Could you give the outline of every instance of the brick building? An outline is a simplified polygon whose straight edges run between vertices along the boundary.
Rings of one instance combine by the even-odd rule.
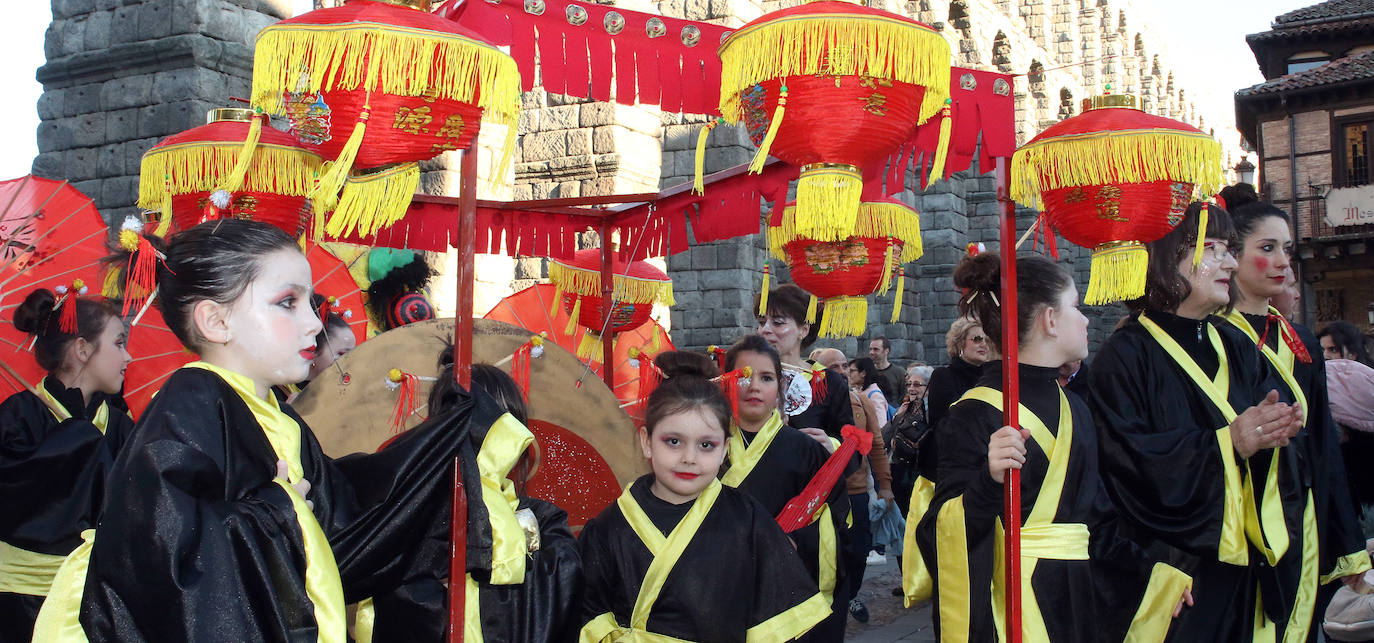
[[[48,63],[38,73],[46,91],[40,101],[39,153],[33,172],[73,180],[113,220],[133,210],[139,157],[161,137],[201,124],[205,110],[247,93],[255,32],[291,11],[288,0],[52,0],[54,19],[47,36]],[[907,15],[935,27],[948,39],[957,65],[1017,74],[1015,128],[1021,142],[1047,126],[1077,112],[1079,99],[1108,85],[1139,95],[1144,110],[1190,123],[1205,131],[1229,131],[1231,114],[1202,114],[1175,78],[1161,38],[1139,17],[1132,0],[865,0],[868,5]],[[651,191],[690,180],[696,131],[704,119],[647,106],[627,106],[547,93],[537,88],[524,95],[514,172],[496,185],[480,181],[482,198],[547,198]],[[893,339],[893,358],[945,363],[943,334],[954,317],[957,296],[949,278],[967,243],[981,241],[996,249],[997,207],[992,176],[970,171],[918,193],[910,191],[897,195],[920,212],[926,255],[909,269],[900,324],[886,324],[888,299],[871,305],[870,332]],[[669,319],[676,344],[692,348],[728,343],[754,328],[752,305],[766,255],[762,234],[748,238],[699,245],[666,261],[679,301]],[[627,9],[737,26],[797,0],[611,0]],[[546,276],[542,260],[484,256],[478,259],[478,311],[485,310],[506,294]],[[717,127],[710,136],[705,168],[708,173],[748,161],[754,150],[741,129]],[[424,165],[423,191],[451,195],[457,188],[456,165],[444,157]],[[1104,338],[1123,311],[1118,306],[1089,310],[1093,346]],[[1083,285],[1087,280],[1087,253],[1060,241],[1061,255]],[[483,127],[481,150],[489,156],[501,128]],[[860,349],[862,337],[833,343],[851,354]],[[451,282],[440,282],[439,305],[452,301]],[[1023,211],[1019,225],[1023,230],[1033,222],[1035,212]],[[1228,151],[1227,167],[1239,159],[1237,149]]]
[[[1374,137],[1374,0],[1333,0],[1276,16],[1271,30],[1246,36],[1266,81],[1235,93],[1237,123],[1243,137],[1258,153],[1260,174],[1257,184],[1263,197],[1293,215],[1293,233],[1298,253],[1297,274],[1305,286],[1304,321],[1313,326],[1342,318],[1365,328],[1374,324],[1374,249],[1367,246],[1374,235],[1374,198],[1368,159],[1369,144]]]

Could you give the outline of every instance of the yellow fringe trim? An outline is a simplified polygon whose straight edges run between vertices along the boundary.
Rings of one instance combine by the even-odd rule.
[[[890,322],[894,324],[898,322],[902,306],[905,287],[904,268],[900,266],[898,268],[898,277],[895,298],[894,296],[893,307]]]
[[[811,295],[809,299],[806,315],[806,322],[809,324],[815,323],[817,315],[818,301],[814,295]]]
[[[168,182],[164,177],[164,196],[160,210],[160,218],[154,232],[155,235],[165,239],[170,230],[172,219],[173,210],[172,205],[172,196],[169,191]]]
[[[1206,231],[1208,227],[1209,212],[1205,202],[1199,212],[1198,228],[1196,232],[1196,242],[1192,264],[1195,270],[1200,267],[1205,247]]]
[[[722,74],[720,108],[725,122],[734,123],[741,119],[740,93],[758,83],[776,78],[817,74],[869,76],[917,85],[926,89],[918,120],[923,123],[940,111],[949,95],[951,54],[948,42],[938,33],[927,27],[891,18],[837,14],[825,14],[778,19],[735,32],[721,45]]]
[[[765,259],[761,289],[760,293],[758,310],[757,314],[761,317],[767,315],[767,305],[769,293],[771,286],[770,266]]]
[[[346,182],[364,138],[367,124],[370,117],[370,106],[365,106],[360,114],[350,135],[334,160],[324,163],[311,191],[308,195],[318,212],[327,212],[335,209],[339,198],[339,192]],[[330,220],[332,224],[337,215]]]
[[[603,339],[595,333],[589,330],[584,335],[579,343],[577,351],[577,356],[582,360],[601,364],[603,355]]]
[[[1094,248],[1091,256],[1089,284],[1083,302],[1088,305],[1097,305],[1134,299],[1144,295],[1149,254],[1143,244],[1133,241],[1105,243]]]
[[[819,333],[821,337],[834,338],[863,335],[866,329],[868,305],[866,297],[835,297],[826,300]]]
[[[141,159],[138,207],[148,210],[161,210],[172,196],[216,189],[221,180],[236,170],[243,144],[234,142],[194,142],[150,149]],[[296,196],[306,196],[314,186],[314,175],[321,167],[321,156],[299,148],[267,144],[258,144],[240,182],[240,189]]]
[[[420,171],[418,163],[404,163],[379,172],[351,177],[345,185],[337,207],[326,225],[326,232],[334,237],[350,235],[356,229],[361,236],[369,236],[401,219],[404,215],[419,185]]]
[[[939,136],[937,148],[927,180],[927,184],[943,179],[951,136],[952,122],[950,107],[950,100],[946,99],[945,104],[941,111],[942,115],[939,130]]]
[[[564,334],[571,336],[576,330],[578,323],[582,301],[581,296],[574,298],[574,304],[573,308],[570,312],[569,319],[564,330]]]
[[[222,190],[232,193],[239,191],[242,185],[260,138],[263,116],[261,112],[255,112],[251,120],[248,132],[237,156],[236,163],[228,174],[222,177],[220,182],[215,189]]]
[[[617,302],[640,304],[648,304],[659,303],[670,306],[675,304],[671,280],[656,280],[636,278],[614,273],[612,299]],[[558,286],[558,293],[570,292],[580,295],[601,297],[600,271],[591,271],[566,265],[556,260],[550,260],[549,265],[549,280]]]
[[[1218,190],[1223,180],[1220,143],[1205,134],[1170,130],[1150,129],[1087,133],[1033,142],[1016,150],[1012,162],[1012,198],[1021,204],[1037,209],[1044,209],[1040,196],[1045,190],[1089,185],[1149,182],[1167,180],[1194,184],[1196,194],[1211,195]]]
[[[890,237],[884,254],[883,274],[877,291],[886,294],[890,288],[891,284],[891,278],[895,267],[894,262],[894,249],[892,240]]]
[[[901,204],[882,202],[862,202],[859,207],[851,237],[888,238],[901,243],[900,256],[893,252],[895,263],[900,264],[918,260],[923,254],[919,216],[915,210]],[[796,207],[789,206],[785,208],[779,225],[767,227],[767,237],[770,254],[781,260],[787,260],[784,245],[811,236],[800,233],[796,224]]]
[[[788,89],[785,83],[780,87],[778,100],[765,134],[758,147],[749,167],[749,173],[760,173],[771,151],[771,147],[777,136],[780,127],[784,119],[788,93]]]
[[[718,118],[710,122],[699,131],[697,143],[695,150],[693,191],[697,194],[704,194],[704,161],[708,138],[710,133],[721,120]]]
[[[827,165],[823,167],[803,168],[799,177],[796,191],[797,231],[805,237],[825,241],[833,241],[847,238],[853,235],[855,220],[862,193],[863,184],[860,172],[851,166]]]
[[[354,22],[336,25],[273,24],[260,31],[255,45],[252,103],[275,115],[283,112],[283,94],[289,92],[310,93],[337,90],[380,91],[390,95],[413,97],[432,95],[442,99],[473,103],[484,109],[485,120],[515,127],[519,109],[520,77],[515,61],[496,47],[461,35],[380,23]]]
[[[557,317],[557,312],[560,306],[562,297],[564,293],[561,287],[556,287],[556,288],[549,311],[549,316],[551,319]]]

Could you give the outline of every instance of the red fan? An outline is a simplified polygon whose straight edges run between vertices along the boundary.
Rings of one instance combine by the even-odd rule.
[[[842,430],[843,442],[831,455],[811,480],[798,495],[788,502],[776,519],[778,523],[787,534],[811,523],[816,512],[825,501],[843,473],[847,463],[856,450],[862,455],[867,455],[871,449],[873,434],[847,424]]]

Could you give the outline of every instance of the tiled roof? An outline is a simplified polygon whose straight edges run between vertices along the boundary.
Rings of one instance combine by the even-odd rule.
[[[1367,79],[1374,79],[1374,50],[1360,54],[1337,59],[1320,66],[1280,77],[1237,91],[1235,96],[1242,97],[1283,92],[1298,89],[1329,85],[1347,81]]]
[[[1367,12],[1374,12],[1374,0],[1329,0],[1318,4],[1289,12],[1276,17],[1273,22],[1276,28],[1281,28],[1286,24],[1311,20],[1334,19]]]
[[[1374,13],[1360,18],[1353,18],[1343,17],[1336,19],[1291,25],[1275,25],[1274,29],[1246,36],[1246,42],[1251,43],[1259,41],[1269,41],[1301,36],[1336,33],[1353,31],[1358,32],[1362,31],[1367,32],[1374,28]]]

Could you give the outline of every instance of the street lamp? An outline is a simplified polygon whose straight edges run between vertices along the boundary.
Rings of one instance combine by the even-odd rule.
[[[1243,159],[1235,167],[1239,183],[1253,184],[1255,174],[1256,166],[1249,161],[1248,157]]]

